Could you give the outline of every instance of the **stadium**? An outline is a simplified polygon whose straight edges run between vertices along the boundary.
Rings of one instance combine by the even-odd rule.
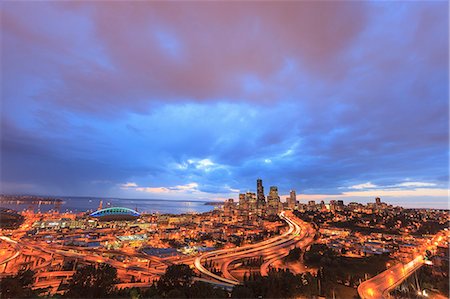
[[[140,213],[134,210],[128,208],[120,207],[109,207],[111,208],[106,208],[98,210],[89,215],[101,221],[117,221],[134,220],[140,217]]]

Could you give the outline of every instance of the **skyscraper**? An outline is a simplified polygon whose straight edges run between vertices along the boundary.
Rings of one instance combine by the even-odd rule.
[[[249,214],[252,216],[256,216],[257,214],[257,197],[255,193],[251,192],[247,192],[245,195],[247,203],[248,203]]]
[[[261,179],[257,179],[257,215],[260,216],[264,216],[266,211],[266,203],[262,181]]]
[[[257,179],[257,198],[258,202],[265,202],[264,188],[261,179]]]
[[[249,210],[249,204],[246,194],[239,194],[239,216],[244,220],[248,220]]]
[[[295,209],[297,201],[296,198],[296,192],[295,190],[291,190],[290,193],[290,197],[288,199],[288,203],[287,201],[288,207],[288,208],[293,209]]]
[[[380,205],[381,203],[381,199],[378,197],[375,198],[376,205]]]
[[[235,206],[234,199],[231,198],[226,201],[225,200],[224,207],[224,216],[229,219],[226,220],[230,220],[234,214],[235,208]]]
[[[267,214],[270,215],[276,215],[282,211],[282,206],[279,195],[278,194],[278,188],[275,186],[271,186],[270,189],[269,194],[267,198]]]
[[[331,212],[335,212],[336,210],[337,203],[336,200],[330,200],[330,210]]]

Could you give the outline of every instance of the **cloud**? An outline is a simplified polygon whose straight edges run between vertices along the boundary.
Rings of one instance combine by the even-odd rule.
[[[387,3],[357,2],[210,3],[206,5],[195,3],[106,3],[7,2],[2,7],[2,61],[1,158],[2,191],[11,193],[32,192],[47,194],[146,197],[161,193],[161,197],[224,198],[235,195],[237,190],[255,190],[255,177],[262,177],[266,185],[277,185],[281,192],[296,189],[304,194],[339,195],[342,190],[355,191],[445,189],[448,179],[448,2],[409,2]],[[447,199],[439,199],[444,206]]]
[[[448,196],[449,191],[448,189],[432,188],[434,189],[426,188],[418,188],[414,189],[407,189],[399,190],[383,189],[372,191],[367,190],[361,191],[343,192],[343,196],[359,197],[374,196],[384,196],[401,197],[416,196],[414,197],[427,196],[436,196],[441,197]]]
[[[139,187],[135,188],[135,190],[140,192],[153,193],[159,194],[160,193],[167,193],[171,192],[171,190],[167,188],[163,187]]]
[[[357,190],[364,189],[369,189],[376,188],[377,186],[377,185],[370,183],[372,182],[366,182],[368,183],[364,183],[356,185],[354,185],[347,188],[351,189],[355,189]]]
[[[196,183],[189,183],[184,185],[180,185],[168,187],[150,187],[140,186],[137,184],[133,182],[126,182],[128,183],[121,184],[119,185],[121,189],[130,189],[141,192],[150,193],[154,193],[158,194],[165,193],[187,193],[198,192],[198,184]]]
[[[137,187],[137,184],[133,182],[128,182],[119,186],[121,187],[119,188],[125,189]]]
[[[288,57],[297,57],[305,68],[324,77],[330,76],[329,64],[346,73],[347,69],[340,64],[340,54],[345,51],[365,28],[368,5],[361,3],[324,4],[320,3],[287,3],[283,5],[246,3],[218,3],[206,5],[194,4],[183,4],[183,10],[171,3],[115,3],[111,5],[100,4],[34,4],[27,6],[16,4],[5,5],[3,27],[7,34],[5,55],[25,60],[23,64],[7,64],[6,68],[23,72],[45,67],[47,71],[43,78],[48,83],[40,86],[35,95],[43,101],[84,112],[102,114],[126,108],[141,112],[147,101],[182,101],[188,98],[202,101],[217,98],[239,101],[258,95],[258,99],[278,100],[266,93],[269,80],[277,75]],[[36,49],[34,64],[22,49],[23,45]],[[65,26],[55,26],[62,15],[66,21]],[[19,15],[28,15],[32,23],[20,20]],[[322,21],[318,22],[315,14],[322,15]],[[353,15],[351,22],[347,15]]]
[[[433,187],[437,185],[435,183],[421,182],[402,182],[404,183],[400,183],[393,186],[396,187]]]
[[[378,190],[387,189],[411,189],[423,187],[435,187],[438,185],[435,183],[425,182],[421,182],[405,181],[407,182],[403,182],[395,184],[381,186],[374,184],[370,182],[359,184],[348,187],[347,186],[348,189],[361,190],[374,189]]]

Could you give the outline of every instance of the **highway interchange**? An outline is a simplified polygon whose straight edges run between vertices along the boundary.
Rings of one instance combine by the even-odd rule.
[[[235,248],[218,250],[206,253],[196,258],[194,262],[196,269],[206,277],[214,281],[215,280],[229,286],[236,285],[242,283],[238,279],[231,275],[228,269],[230,264],[234,261],[249,257],[256,257],[262,255],[265,260],[260,269],[261,275],[267,275],[268,267],[277,260],[281,259],[289,253],[289,250],[296,246],[308,246],[312,241],[314,237],[314,231],[311,226],[295,217],[289,212],[281,212],[280,217],[288,223],[289,228],[286,232],[279,236],[274,237],[259,243]],[[202,263],[207,260],[217,262],[221,267],[222,276],[214,273],[206,269]]]
[[[128,252],[120,251],[120,254],[126,256],[126,261],[121,261],[107,256],[105,251],[66,246],[50,246],[33,241],[21,242],[6,236],[0,236],[0,242],[5,242],[14,248],[15,253],[0,262],[5,273],[7,267],[14,267],[28,263],[32,269],[38,270],[35,287],[50,287],[56,289],[62,281],[66,280],[72,276],[74,268],[66,271],[61,270],[55,271],[46,271],[53,265],[63,264],[64,259],[70,259],[78,263],[107,263],[117,268],[119,276],[126,277],[134,276],[140,280],[136,283],[122,283],[118,287],[126,287],[151,284],[153,280],[163,274],[168,265],[175,263],[185,263],[198,270],[200,277],[196,279],[224,287],[229,288],[241,282],[229,272],[229,265],[243,258],[263,256],[264,260],[260,270],[262,275],[266,275],[269,267],[274,262],[281,259],[288,254],[290,249],[296,246],[305,247],[312,242],[315,232],[312,226],[293,216],[291,212],[283,212],[279,215],[288,225],[288,229],[282,234],[258,243],[234,248],[217,250],[205,253],[197,257],[188,257],[179,259],[169,258],[163,259],[135,252]],[[207,260],[219,263],[222,275],[213,274],[201,264]]]

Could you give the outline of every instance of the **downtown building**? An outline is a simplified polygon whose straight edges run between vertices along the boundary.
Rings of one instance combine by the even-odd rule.
[[[266,212],[267,216],[270,216],[277,215],[283,210],[283,206],[281,202],[280,197],[278,193],[278,188],[275,186],[271,186],[270,189],[269,193],[267,197],[267,205]]]
[[[243,221],[251,221],[256,220],[260,217],[264,217],[266,214],[266,202],[264,192],[264,190],[261,179],[257,179],[257,193],[252,192],[248,191],[249,192],[239,194],[239,202],[238,209],[239,219]]]
[[[249,217],[249,203],[245,193],[241,193],[243,194],[239,194],[239,199],[238,210],[239,220],[243,221],[247,221]]]
[[[287,207],[292,210],[294,210],[295,209],[297,205],[296,192],[295,190],[291,190],[290,192],[290,196],[287,199]]]
[[[224,219],[222,219],[226,222],[233,222],[237,220],[237,211],[236,202],[235,204],[234,199],[231,198],[227,200],[226,200],[224,204],[223,211],[224,211],[223,215]]]
[[[263,217],[266,213],[266,201],[264,193],[264,188],[261,179],[257,179],[257,200],[256,213],[259,217]]]
[[[267,198],[264,193],[264,187],[261,179],[257,179],[256,189],[256,193],[248,191],[248,192],[239,194],[239,200],[237,208],[237,214],[240,221],[254,221],[267,216],[274,216],[283,211],[283,203],[282,203],[279,195],[277,186],[271,186]],[[293,210],[297,208],[296,190],[291,190],[290,195],[287,199],[285,204],[287,208]]]

